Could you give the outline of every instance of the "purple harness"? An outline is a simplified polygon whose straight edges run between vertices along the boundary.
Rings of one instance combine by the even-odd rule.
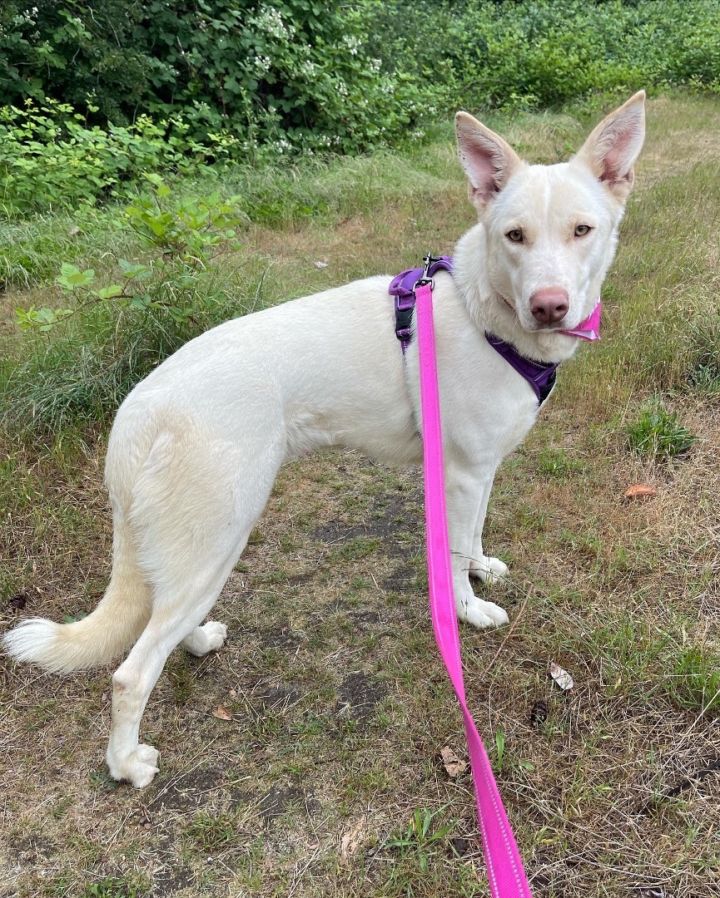
[[[511,344],[491,334],[485,333],[487,341],[531,386],[541,405],[547,398],[555,385],[557,365],[537,362],[524,356]],[[404,354],[413,337],[412,321],[415,304],[415,285],[425,272],[423,268],[405,270],[393,279],[387,292],[395,297],[396,335],[401,345]],[[426,275],[431,278],[439,271],[446,271],[452,273],[452,258],[447,256],[432,259]]]

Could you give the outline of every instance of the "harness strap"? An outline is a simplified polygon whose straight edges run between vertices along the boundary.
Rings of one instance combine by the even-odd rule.
[[[554,363],[540,363],[521,355],[513,345],[491,334],[486,333],[486,338],[488,342],[530,385],[535,392],[540,406],[548,398],[555,384],[558,365]]]
[[[446,271],[452,273],[453,261],[451,257],[443,256],[436,258],[430,258],[426,269],[416,268],[403,271],[392,280],[387,292],[395,297],[395,332],[404,354],[412,341],[413,333],[412,325],[416,302],[415,286],[421,277],[432,278],[438,271]],[[486,333],[486,338],[491,346],[526,380],[535,393],[540,406],[547,398],[555,385],[557,364],[539,362],[522,355],[514,345],[492,334]]]
[[[395,331],[404,355],[413,337],[412,322],[416,301],[415,286],[422,275],[431,278],[439,271],[443,270],[452,273],[452,257],[442,256],[436,258],[428,257],[429,263],[426,268],[413,268],[402,272],[393,279],[388,289],[388,293],[395,296]]]
[[[426,280],[417,286],[417,327],[419,348],[426,524],[427,559],[431,617],[437,644],[461,709],[469,750],[477,811],[492,898],[532,898],[520,855],[495,780],[487,753],[466,702],[461,657],[459,631],[454,596],[445,499],[443,451],[432,306],[432,283]]]

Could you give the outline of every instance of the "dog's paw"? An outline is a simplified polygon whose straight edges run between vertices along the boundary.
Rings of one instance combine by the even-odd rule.
[[[196,656],[201,657],[205,655],[211,651],[220,649],[224,643],[227,636],[227,629],[226,625],[219,622],[211,621],[196,629],[183,641],[183,645],[188,652]]]
[[[479,629],[496,628],[507,624],[509,620],[507,613],[503,608],[494,603],[480,599],[470,591],[463,593],[456,603],[458,616],[460,620],[468,623]]]
[[[222,647],[227,636],[227,626],[221,622],[210,621],[201,628],[207,638],[207,651],[217,650]]]
[[[486,556],[481,556],[479,560],[472,560],[469,572],[471,576],[479,578],[482,582],[492,584],[507,577],[509,573],[509,568],[504,562],[497,558]]]
[[[134,750],[121,759],[114,758],[108,752],[107,761],[111,776],[117,781],[128,781],[136,788],[143,788],[150,784],[158,770],[159,751],[153,747],[145,744],[138,744]]]

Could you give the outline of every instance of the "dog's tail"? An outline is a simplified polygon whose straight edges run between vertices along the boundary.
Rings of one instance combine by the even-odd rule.
[[[94,611],[86,617],[72,623],[58,624],[43,618],[33,618],[23,622],[4,636],[2,641],[5,651],[18,660],[34,663],[48,671],[65,673],[95,667],[112,660],[121,654],[135,641],[149,620],[151,608],[151,594],[135,561],[135,555],[127,525],[116,516],[114,534],[113,568],[110,582],[104,596]]]

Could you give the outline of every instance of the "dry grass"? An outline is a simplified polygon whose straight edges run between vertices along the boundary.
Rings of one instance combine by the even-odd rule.
[[[102,762],[109,721],[109,670],[59,679],[5,662],[0,669],[3,775],[0,895],[45,898],[134,895],[381,898],[487,896],[468,775],[449,780],[437,757],[445,744],[464,753],[461,724],[432,642],[425,606],[419,471],[393,472],[352,453],[334,451],[284,468],[265,516],[214,612],[232,634],[222,652],[201,660],[175,653],[150,700],[142,736],[162,751],[162,773],[143,793],[110,782]],[[707,309],[718,249],[707,221],[692,219],[708,187],[702,164],[717,164],[718,101],[674,99],[651,104],[651,138],[645,165],[653,180],[636,195],[610,289],[608,338],[562,372],[558,391],[530,439],[502,469],[492,500],[486,545],[511,564],[512,580],[492,592],[511,612],[512,630],[463,633],[468,695],[495,762],[537,898],[707,898],[720,895],[720,762],[717,695],[720,534],[718,515],[720,405],[714,392],[680,389],[684,358],[672,359],[672,378],[654,356],[670,359],[675,330],[664,333],[669,348],[625,339],[626,325],[653,320],[658,295],[669,308],[675,294],[695,312]],[[107,575],[111,532],[100,478],[103,440],[68,434],[54,447],[10,448],[0,467],[4,525],[0,538],[0,610],[4,626],[27,614],[73,615],[94,607]],[[450,175],[431,210],[412,196],[390,203],[381,216],[363,213],[330,226],[250,231],[247,245],[273,262],[270,275],[318,288],[370,270],[396,271],[430,245],[444,251],[471,220],[461,182]],[[686,457],[657,463],[630,454],[624,431],[646,396],[658,391],[699,439]],[[414,810],[435,814],[428,839],[409,836],[401,849],[385,843],[406,833]],[[677,190],[678,146],[703,147],[682,195]],[[567,696],[547,678],[551,659],[571,671],[578,685]],[[653,483],[657,497],[632,504],[622,497],[627,485]],[[542,153],[554,153],[552,123],[542,122]],[[692,265],[691,283],[672,268],[678,258]],[[532,146],[531,123],[522,122],[515,137]],[[450,165],[451,152],[440,146],[433,166]],[[212,716],[220,704],[233,714],[229,722]],[[680,314],[675,316],[679,344],[687,348]],[[702,238],[687,247],[689,220]],[[672,274],[684,292],[672,294],[665,282]]]

